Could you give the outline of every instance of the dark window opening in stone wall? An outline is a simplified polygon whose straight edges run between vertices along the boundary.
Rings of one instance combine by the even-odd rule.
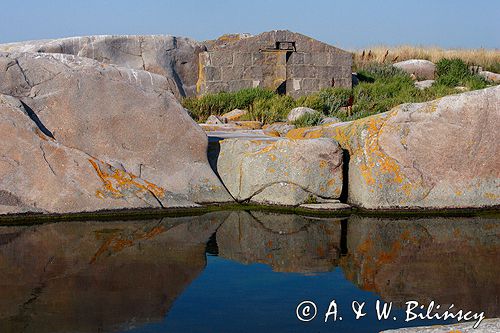
[[[286,93],[286,80],[284,81],[280,84],[276,90],[276,93],[280,95],[285,95]]]

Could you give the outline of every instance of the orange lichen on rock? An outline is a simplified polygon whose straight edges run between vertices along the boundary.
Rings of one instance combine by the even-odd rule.
[[[104,186],[104,192],[100,190],[96,190],[96,196],[103,198],[108,194],[116,198],[120,198],[125,196],[124,191],[132,191],[138,196],[149,193],[158,198],[163,198],[165,195],[165,190],[162,188],[152,183],[137,177],[134,174],[120,170],[104,164],[103,162],[97,160],[89,159],[89,161],[102,181]]]
[[[299,128],[290,130],[286,135],[287,138],[292,139],[311,139],[324,137],[323,129],[320,127],[306,127],[302,128]]]
[[[201,92],[202,88],[202,87],[205,83],[205,70],[202,59],[201,58],[201,54],[198,60],[198,79],[196,83],[196,92],[199,93]]]
[[[393,182],[399,184],[403,183],[405,178],[401,171],[399,164],[392,158],[383,152],[379,144],[379,138],[388,119],[393,116],[396,112],[389,112],[387,113],[373,116],[358,120],[342,126],[335,127],[333,131],[332,136],[343,148],[348,150],[352,158],[356,159],[360,163],[359,167],[362,175],[368,185],[375,185],[377,180],[381,180],[380,175],[390,175]]]
[[[164,226],[157,226],[148,231],[137,230],[131,235],[123,235],[116,231],[106,238],[99,248],[90,261],[91,264],[97,261],[97,259],[105,253],[111,254],[115,254],[125,249],[125,248],[133,246],[137,241],[142,240],[146,240],[151,239],[164,232],[167,230]],[[101,234],[97,234],[96,237],[98,240],[101,239]]]

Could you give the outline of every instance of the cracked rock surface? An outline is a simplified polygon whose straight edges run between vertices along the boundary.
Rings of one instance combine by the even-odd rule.
[[[343,127],[338,127],[334,136],[349,149],[351,155],[349,167],[349,201],[367,208],[419,207],[434,208],[480,207],[500,205],[500,153],[499,149],[500,135],[500,86],[485,89],[441,98],[430,102],[401,105],[386,113],[359,120]]]
[[[169,91],[167,81],[163,76],[111,65],[105,65],[89,59],[60,54],[14,53],[0,53],[1,125],[5,139],[0,148],[0,213],[13,213],[36,211],[59,213],[106,209],[184,206],[207,202],[226,202],[232,199],[209,166],[206,155],[207,137]]]
[[[80,150],[67,147],[41,132],[27,115],[20,101],[10,96],[0,95],[0,129],[6,138],[0,146],[0,214],[33,212],[48,213],[65,213],[114,209],[173,206],[192,206],[195,205],[184,196],[169,192],[130,173],[115,168]]]
[[[470,208],[493,207],[500,205],[500,153],[499,149],[500,135],[500,85],[489,88],[448,96],[430,102],[402,104],[387,112],[350,122],[303,129],[292,130],[286,135],[291,138],[327,137],[337,140],[342,147],[348,151],[350,156],[348,178],[348,203],[371,209],[406,208]]]
[[[342,152],[338,144],[334,140],[323,138],[303,141],[299,140],[278,139],[274,138],[264,139],[234,138],[220,141],[220,151],[217,162],[217,170],[224,184],[233,197],[239,202],[248,201],[260,203],[295,206],[306,202],[310,197],[331,198],[339,198],[342,190]]]
[[[0,51],[11,52],[50,53],[66,54],[93,59],[105,64],[114,64],[134,70],[143,70],[163,76],[167,79],[168,87],[176,97],[195,95],[198,76],[198,54],[207,49],[204,45],[192,39],[167,35],[149,35],[145,36],[137,35],[102,35],[100,36],[88,36],[19,42],[14,43],[0,44]]]

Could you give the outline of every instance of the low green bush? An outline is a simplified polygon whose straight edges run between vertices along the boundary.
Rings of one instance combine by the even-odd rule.
[[[258,88],[250,88],[248,89],[243,89],[239,91],[231,93],[225,92],[221,92],[213,94],[208,94],[198,97],[183,98],[182,103],[183,106],[190,111],[192,117],[198,121],[204,121],[211,115],[221,115],[235,109],[249,109],[255,101],[260,100],[270,99],[274,97],[275,93],[269,90]]]
[[[378,80],[387,79],[391,79],[397,76],[408,76],[404,71],[400,69],[389,64],[373,63],[367,63],[357,71],[357,76],[360,82],[365,82],[372,83]]]
[[[463,60],[456,58],[452,59],[442,59],[436,63],[436,77],[437,75],[436,83],[442,85],[450,87],[464,86],[472,90],[477,89],[485,88],[488,84],[486,80],[478,75],[471,72],[468,65]]]
[[[265,124],[281,121],[286,121],[287,116],[291,109],[295,108],[295,100],[291,96],[274,94],[271,98],[259,99],[255,100],[251,107],[249,108],[249,112],[245,115],[243,119],[248,120],[254,120],[259,121]]]
[[[420,90],[416,88],[411,78],[407,75],[398,74],[391,77],[384,77],[372,83],[362,82],[354,88],[354,99],[355,103],[353,107],[353,115],[337,114],[339,118],[346,120],[360,117],[360,115],[369,115],[387,111],[397,105],[408,102],[414,102],[419,100]]]
[[[341,107],[345,107],[349,105],[349,101],[352,96],[352,89],[336,87],[331,88],[327,88],[323,89],[316,93],[306,96],[301,97],[296,101],[296,105],[299,106],[309,107],[310,108],[321,112],[325,115],[334,115]]]

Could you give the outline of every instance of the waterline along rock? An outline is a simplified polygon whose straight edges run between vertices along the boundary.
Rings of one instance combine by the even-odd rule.
[[[335,141],[325,138],[307,141],[282,139],[272,139],[254,140],[246,139],[227,139],[220,142],[220,151],[217,163],[218,173],[226,187],[234,198],[240,202],[248,201],[267,204],[288,205],[293,206],[301,204],[311,199],[322,198],[333,199],[341,197],[343,177],[342,164],[342,151]]]

